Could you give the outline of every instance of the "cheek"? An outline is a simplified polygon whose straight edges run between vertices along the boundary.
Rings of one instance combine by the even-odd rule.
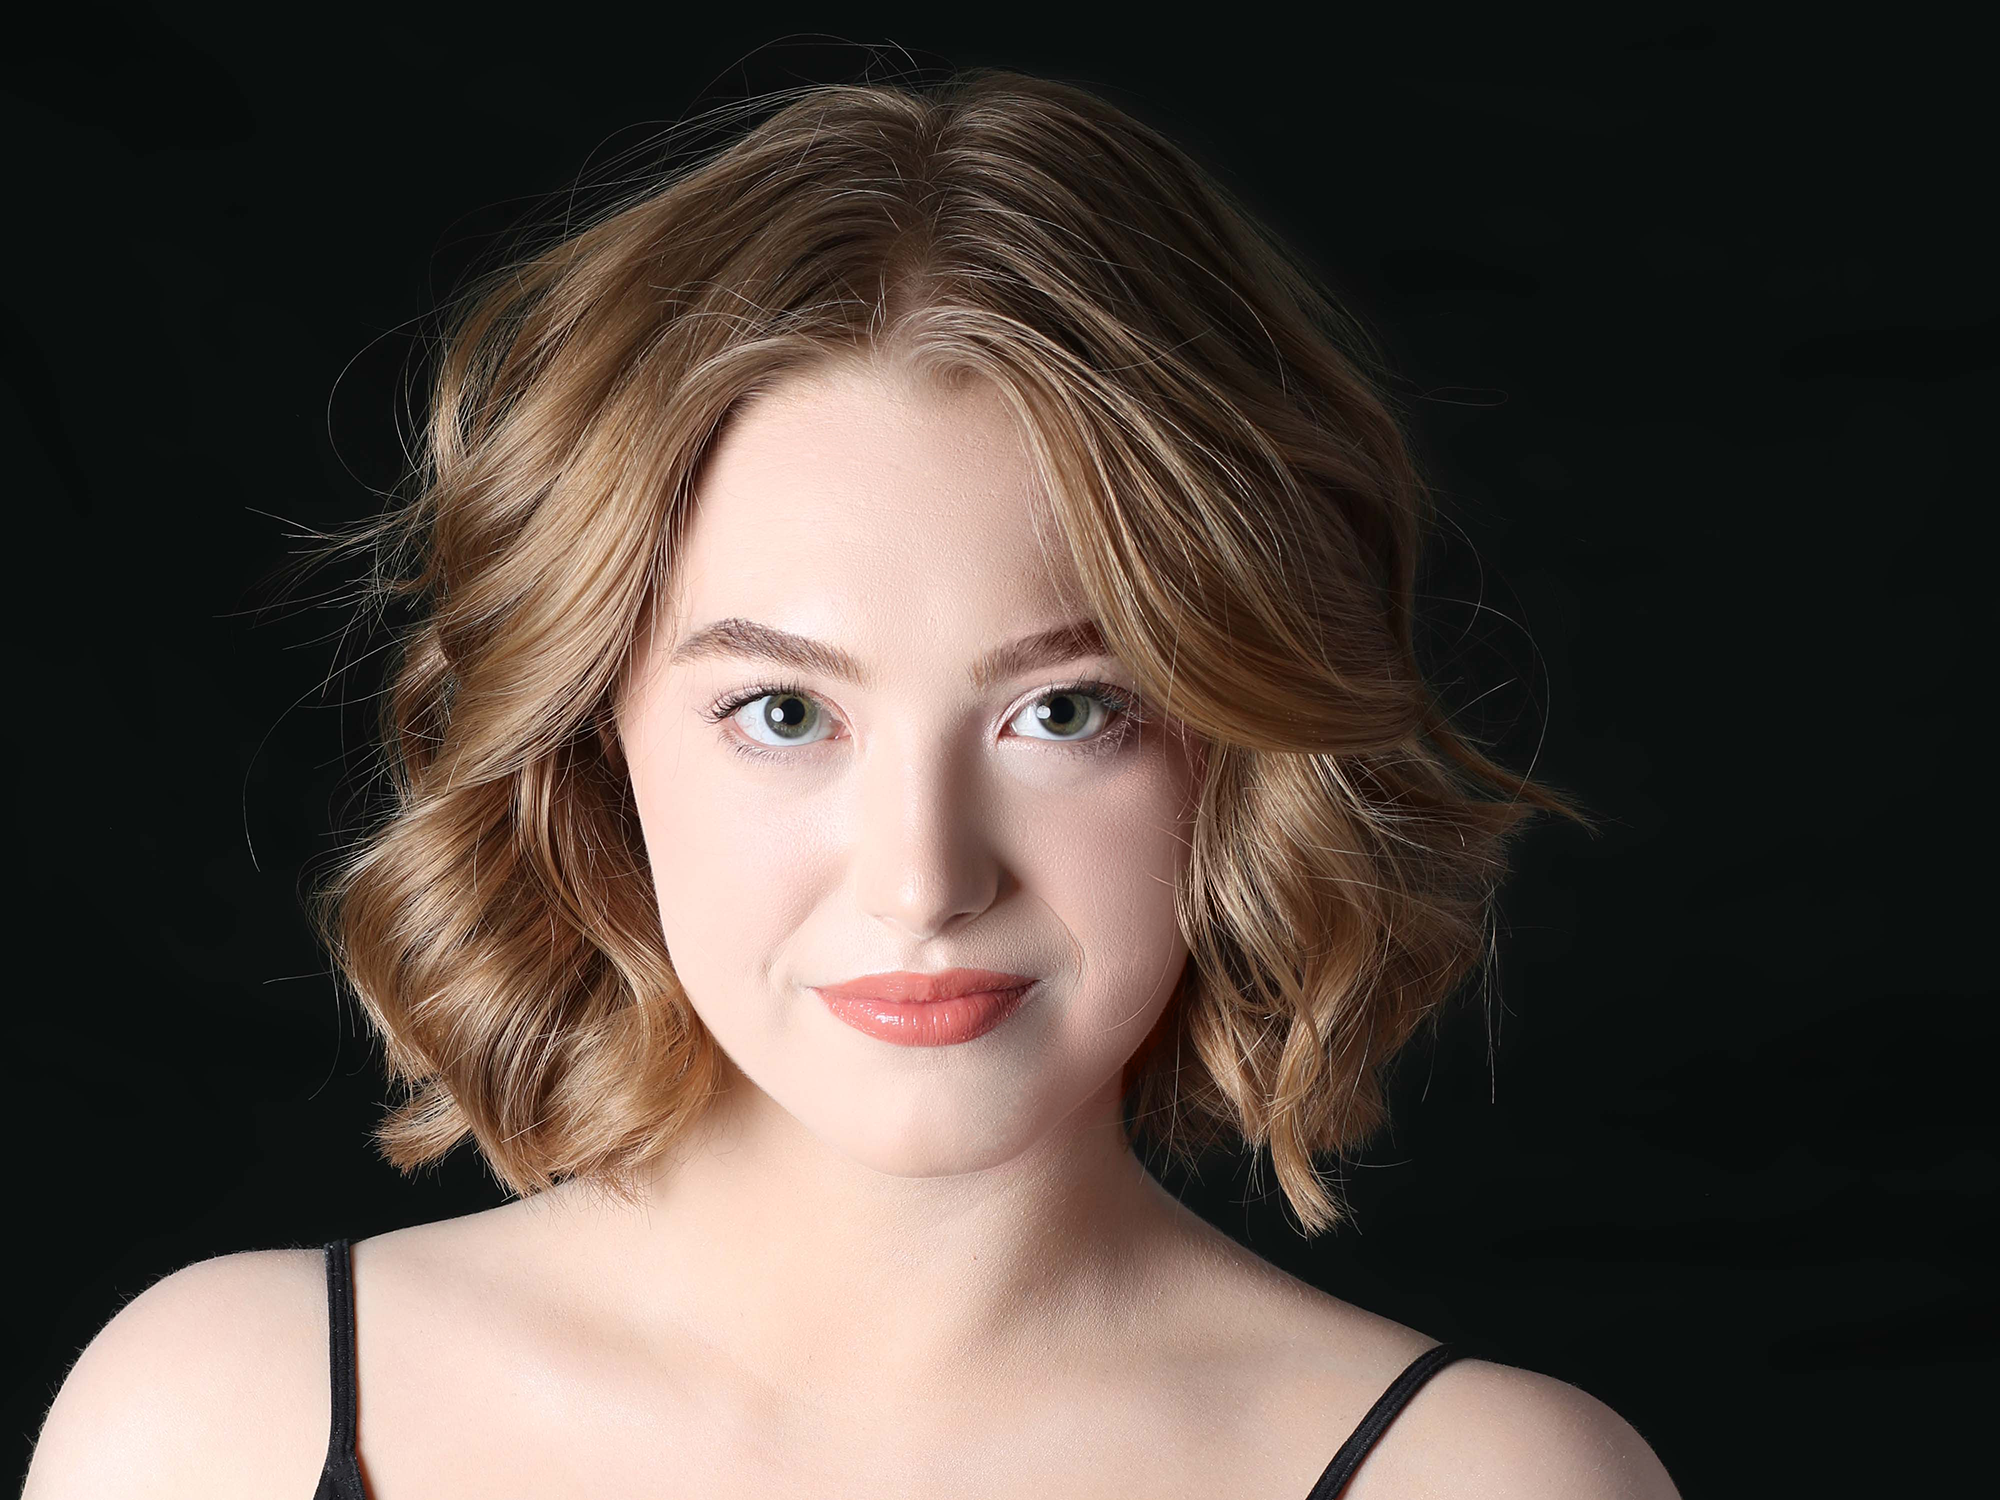
[[[1079,1047],[1116,1052],[1145,1033],[1170,995],[1188,956],[1176,914],[1176,893],[1186,865],[1192,818],[1187,762],[1163,748],[1140,756],[1126,772],[1070,805],[1064,816],[1044,819],[1031,843],[1033,868],[1025,874],[1072,936],[1079,966],[1070,1013]]]
[[[677,975],[693,997],[751,993],[745,982],[755,980],[786,937],[798,928],[814,904],[813,884],[826,859],[827,837],[809,809],[775,803],[768,788],[692,748],[672,764],[638,763],[632,766],[633,788],[653,877],[664,938]]]
[[[1193,764],[1170,738],[1138,749],[1115,772],[1015,774],[1008,790],[986,804],[1003,825],[961,830],[1012,864],[1029,900],[1019,913],[1030,925],[1011,929],[1026,947],[1050,953],[1049,931],[1034,937],[1034,926],[1059,927],[1070,949],[1069,1001],[1061,1010],[1062,1050],[1096,1064],[1128,1054],[1164,1006],[1187,958],[1174,907],[1191,833]],[[723,1033],[756,1021],[740,1012],[744,997],[772,993],[767,972],[808,930],[853,853],[853,810],[835,788],[814,784],[791,796],[724,755],[691,745],[636,747],[628,763],[657,895],[663,936],[678,977],[698,1005],[725,995],[739,997],[732,1014],[708,1017]],[[846,931],[827,943],[836,952],[854,936]],[[988,914],[1000,930],[1016,918]]]

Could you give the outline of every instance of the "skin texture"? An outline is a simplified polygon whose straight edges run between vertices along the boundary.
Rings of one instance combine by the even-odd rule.
[[[641,651],[619,724],[656,885],[666,945],[693,1004],[733,1064],[713,1143],[658,1178],[660,1248],[676,1267],[695,1265],[711,1299],[736,1308],[735,1347],[762,1370],[799,1370],[804,1349],[853,1385],[937,1390],[1042,1344],[1055,1327],[1111,1325],[1127,1314],[1133,1243],[1171,1213],[1118,1135],[1118,1073],[1160,1016],[1188,959],[1173,904],[1193,818],[1194,760],[1178,735],[1046,691],[1086,678],[1137,691],[1113,657],[1070,658],[971,687],[968,668],[990,648],[1088,617],[1066,558],[1059,559],[1010,418],[984,387],[955,396],[854,376],[786,385],[749,408],[713,451],[681,557],[680,597]],[[932,971],[959,966],[999,969],[1041,981],[1015,1016],[975,1042],[935,1049],[890,1045],[839,1022],[808,987],[891,970]],[[734,657],[673,663],[670,645],[725,618],[745,618],[842,647],[867,670],[866,686]],[[776,680],[806,690],[812,743],[760,746],[753,702],[737,719],[708,723],[709,705]],[[1037,706],[1091,713],[1075,742],[1038,725]]]
[[[492,1211],[369,1237],[354,1250],[362,1465],[375,1500],[529,1494],[720,1499],[790,1493],[840,1500],[1245,1496],[1300,1500],[1382,1389],[1431,1339],[1305,1285],[1231,1242],[1161,1190],[1118,1139],[1119,1072],[1165,1006],[1187,957],[1172,912],[1198,763],[1190,745],[1156,721],[1097,755],[1036,733],[1050,688],[1085,678],[1131,688],[1116,660],[1054,662],[973,688],[967,668],[992,648],[1083,615],[1007,412],[988,390],[940,391],[891,373],[846,370],[771,390],[724,434],[700,483],[673,596],[640,644],[618,718],[676,973],[730,1062],[708,1127],[655,1169],[636,1210],[573,1183]],[[133,1301],[86,1349],[48,1415],[27,1496],[310,1496],[327,1442],[325,1277],[315,1250],[228,1255],[177,1271]],[[1361,1468],[1347,1500],[1483,1495],[1494,1500],[1670,1500],[1675,1490],[1643,1439],[1600,1401],[1549,1376],[1465,1360],[1433,1377]],[[1018,971],[1040,983],[1000,1029],[958,1047],[897,1048],[842,1025],[807,987],[873,973],[960,965]],[[816,638],[857,658],[866,683],[731,658],[671,659],[689,632],[733,616]],[[736,753],[746,726],[703,717],[716,700],[776,682],[802,689],[823,717],[767,759]]]

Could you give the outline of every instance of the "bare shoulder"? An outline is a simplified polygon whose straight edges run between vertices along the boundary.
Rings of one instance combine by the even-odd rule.
[[[325,1266],[318,1249],[246,1251],[198,1262],[164,1277],[125,1305],[80,1353],[44,1419],[22,1500],[68,1500],[71,1496],[207,1497],[312,1495],[329,1438],[330,1404]]]
[[[1579,1388],[1538,1372],[1464,1357],[1435,1371],[1372,1446],[1342,1500],[1456,1500],[1471,1493],[1495,1500],[1679,1500],[1674,1484],[1644,1438],[1612,1408]],[[1262,1435],[1283,1434],[1287,1460],[1301,1477],[1317,1476],[1387,1388],[1436,1339],[1306,1284],[1289,1274],[1223,1246],[1223,1263],[1204,1280],[1217,1291],[1230,1324],[1244,1334],[1248,1360],[1234,1366],[1237,1389],[1255,1390]]]
[[[1437,1372],[1409,1403],[1357,1473],[1348,1500],[1424,1500],[1475,1493],[1498,1500],[1679,1500],[1675,1485],[1645,1439],[1613,1409],[1581,1389],[1547,1375],[1484,1360],[1460,1359]]]

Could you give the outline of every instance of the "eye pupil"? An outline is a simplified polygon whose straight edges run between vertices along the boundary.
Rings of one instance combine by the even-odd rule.
[[[1052,701],[1037,705],[1035,712],[1038,719],[1054,729],[1072,729],[1086,716],[1079,712],[1077,701],[1078,695],[1072,693],[1055,694]],[[1064,705],[1060,710],[1051,704]]]
[[[798,729],[807,719],[807,709],[803,699],[793,694],[773,697],[766,712],[767,721],[774,729]]]

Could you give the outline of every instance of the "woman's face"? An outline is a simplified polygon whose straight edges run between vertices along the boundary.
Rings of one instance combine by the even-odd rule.
[[[693,1005],[735,1068],[822,1141],[855,1160],[902,1177],[966,1172],[1010,1160],[1081,1106],[1114,1103],[1121,1069],[1160,1016],[1188,959],[1174,911],[1192,817],[1196,752],[1171,724],[1125,715],[1135,684],[1122,665],[1086,640],[1008,659],[996,652],[1089,619],[1006,407],[988,387],[950,393],[894,375],[845,371],[795,378],[742,409],[709,455],[660,619],[640,644],[619,721],[671,959]],[[816,988],[896,971],[930,974],[961,967],[1031,978],[996,1026],[966,1003],[976,1036],[928,1045],[885,1039],[842,1019]],[[787,661],[758,651],[778,634],[799,639]]]

